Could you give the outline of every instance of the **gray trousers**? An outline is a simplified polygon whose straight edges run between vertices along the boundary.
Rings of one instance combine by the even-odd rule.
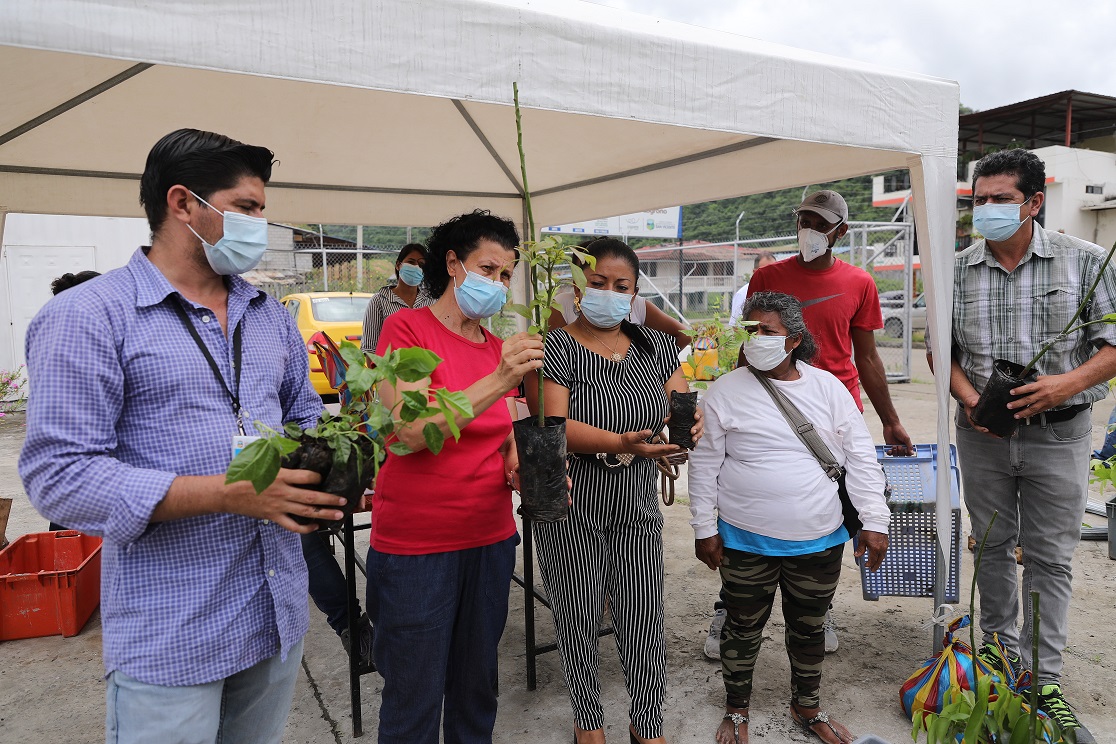
[[[958,419],[957,438],[965,501],[979,545],[993,513],[999,511],[986,545],[977,582],[980,594],[980,626],[986,642],[996,633],[1011,652],[1021,654],[1025,668],[1032,664],[1031,591],[1040,594],[1039,667],[1035,674],[1041,684],[1058,682],[1063,668],[1062,653],[1067,644],[1073,555],[1080,538],[1080,528],[1086,505],[1091,447],[1091,414],[1086,410],[1066,422],[1022,425],[1011,438],[1003,441],[970,429],[962,411]],[[1023,583],[1018,587],[1016,562],[1013,552],[1017,542],[1023,546]],[[1023,631],[1018,630],[1020,591],[1023,598]]]

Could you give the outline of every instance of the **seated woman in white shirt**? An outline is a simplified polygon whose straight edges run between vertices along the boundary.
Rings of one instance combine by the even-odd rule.
[[[632,324],[648,327],[671,336],[679,348],[683,349],[691,344],[690,330],[676,319],[670,316],[640,295],[636,294],[632,300],[632,309],[628,319]],[[576,320],[580,314],[573,286],[568,286],[560,289],[555,298],[562,307],[562,313],[552,313],[549,320],[551,330],[562,328]],[[585,251],[597,240],[610,239],[603,236],[580,243],[580,248]]]
[[[814,427],[846,472],[846,488],[863,524],[856,556],[867,554],[868,568],[876,571],[885,554],[890,513],[884,495],[885,479],[864,421],[843,384],[832,374],[808,365],[817,348],[803,321],[800,301],[783,293],[760,292],[747,299],[742,317],[758,323],[743,350],[749,367],[730,372],[712,385],[702,402],[706,434],[690,457],[689,492],[697,558],[721,574],[727,617],[721,636],[721,660],[727,696],[726,713],[715,734],[718,744],[747,743],[747,725],[755,664],[777,587],[781,590],[792,681],[791,718],[826,743],[852,742],[849,731],[820,708],[821,667],[824,657],[823,619],[838,584],[844,543],[851,538],[843,523],[838,487],[792,429],[756,376],[762,374],[790,399]]]

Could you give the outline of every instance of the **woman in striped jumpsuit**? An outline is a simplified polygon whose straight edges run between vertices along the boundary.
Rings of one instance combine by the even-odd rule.
[[[634,252],[622,241],[605,238],[590,243],[584,250],[597,258],[595,267],[585,269],[587,288],[579,293],[579,319],[547,337],[544,363],[546,415],[566,417],[572,500],[569,518],[563,522],[534,524],[542,579],[553,610],[560,654],[573,707],[576,741],[584,744],[604,742],[604,724],[598,677],[598,632],[607,603],[631,701],[630,742],[662,742],[662,706],[666,675],[664,629],[662,516],[658,506],[654,457],[680,453],[677,445],[649,444],[646,440],[662,429],[668,413],[668,392],[689,390],[678,363],[676,341],[663,333],[631,324],[627,318],[636,289],[640,263]],[[700,419],[693,431],[696,440],[701,435]],[[529,395],[528,404],[537,412],[537,401]]]

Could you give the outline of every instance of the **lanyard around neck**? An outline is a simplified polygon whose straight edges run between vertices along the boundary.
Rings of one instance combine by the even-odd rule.
[[[242,408],[239,397],[242,349],[242,322],[238,324],[233,334],[233,346],[234,358],[233,362],[234,382],[234,388],[230,389],[210,351],[204,343],[180,302],[172,300],[172,304],[178,315],[207,361],[214,375],[229,397],[240,435],[246,435],[242,420]]]

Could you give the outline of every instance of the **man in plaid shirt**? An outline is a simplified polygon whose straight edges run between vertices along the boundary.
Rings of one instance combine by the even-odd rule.
[[[1045,170],[1043,162],[1029,151],[1018,149],[993,153],[978,161],[973,176],[974,228],[985,236],[956,257],[950,391],[959,402],[957,438],[966,501],[975,535],[982,535],[997,512],[977,579],[981,594],[980,621],[986,645],[977,652],[994,666],[1003,666],[989,645],[995,632],[1008,648],[1013,673],[1032,655],[1031,590],[1040,593],[1039,669],[1032,670],[1040,690],[1040,708],[1066,729],[1073,729],[1080,744],[1096,741],[1065,701],[1060,684],[1071,594],[1072,561],[1086,504],[1091,446],[1091,405],[1107,395],[1106,381],[1116,375],[1116,329],[1106,324],[1093,325],[1058,339],[1037,365],[1037,380],[1014,389],[1015,398],[1007,405],[1021,425],[1009,439],[1000,439],[972,421],[971,414],[998,358],[1024,365],[1067,326],[1102,267],[1106,251],[1095,245],[1036,225],[1044,200]],[[1105,268],[1094,297],[1078,321],[1094,320],[1116,309],[1116,267]],[[1023,632],[1018,629],[1019,595],[1014,547],[1023,543]]]
[[[284,730],[308,628],[307,573],[298,535],[316,529],[294,523],[291,514],[339,519],[341,498],[301,487],[319,482],[317,473],[282,469],[274,483],[258,494],[249,482],[224,483],[236,435],[255,434],[254,421],[278,430],[291,421],[304,428],[315,424],[323,404],[310,385],[306,349],[289,313],[278,303],[236,275],[258,264],[267,243],[262,215],[274,154],[215,133],[184,129],[163,137],[149,153],[139,190],[152,232],[152,246],[137,249],[128,265],[59,294],[33,319],[26,341],[31,393],[20,473],[31,502],[47,518],[104,538],[101,609],[107,689],[106,741],[116,743],[280,742]]]

